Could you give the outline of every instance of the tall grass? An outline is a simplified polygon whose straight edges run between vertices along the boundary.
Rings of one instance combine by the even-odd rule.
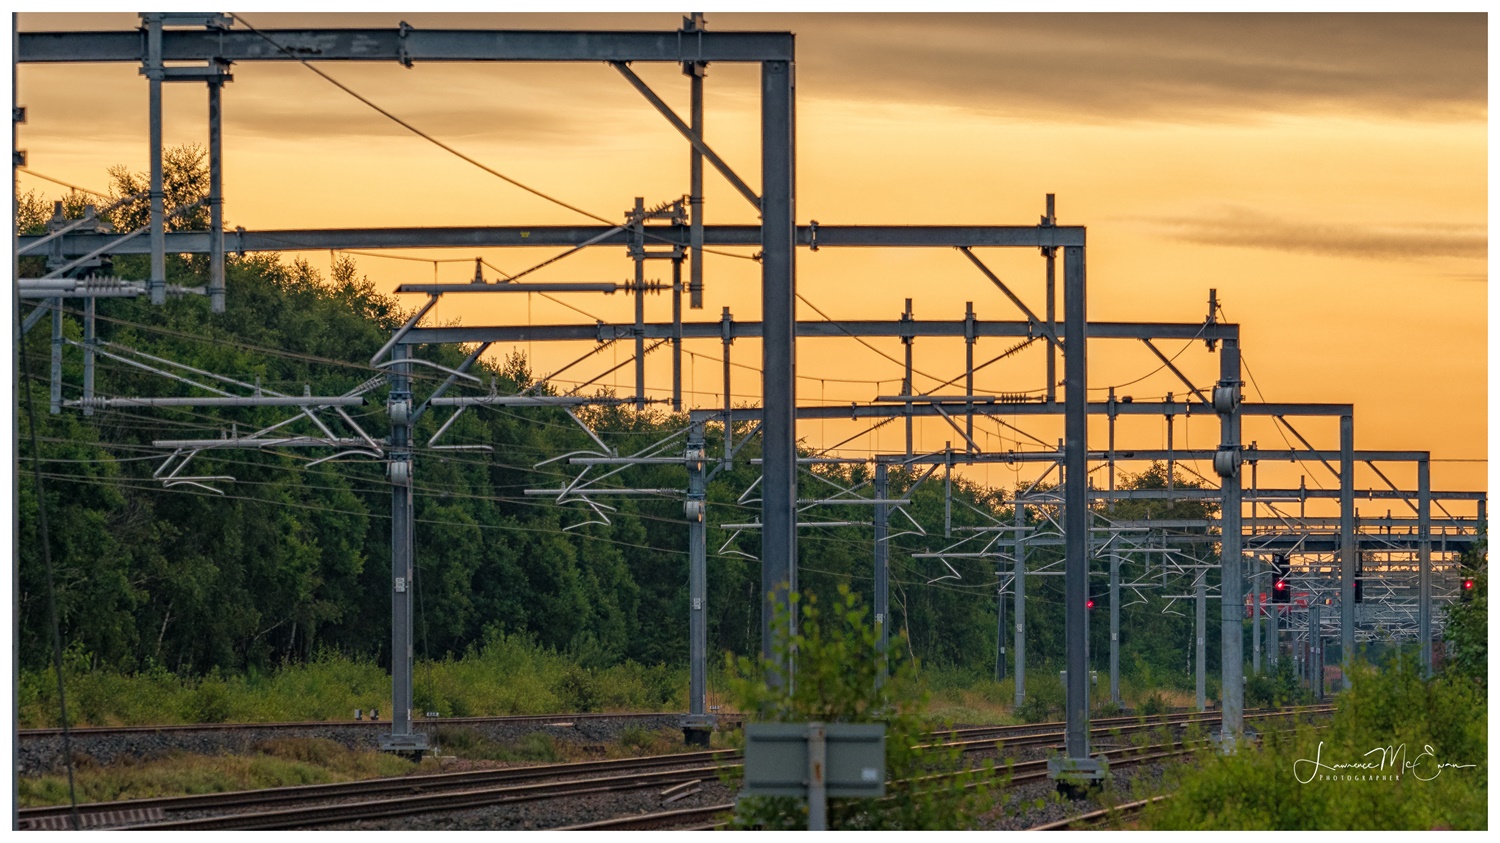
[[[352,719],[354,710],[387,709],[390,697],[389,672],[377,664],[336,653],[323,653],[307,664],[288,665],[270,674],[178,676],[159,668],[127,675],[105,670],[82,671],[79,658],[65,675],[72,724],[100,726],[218,722],[261,722]],[[627,663],[593,671],[579,667],[570,658],[516,636],[498,636],[461,658],[417,663],[414,670],[414,708],[417,713],[434,712],[443,717],[618,710],[680,710],[686,708],[687,670]],[[55,672],[50,668],[18,675],[17,716],[20,728],[58,726]]]
[[[396,756],[370,751],[351,750],[326,739],[305,738],[265,741],[250,754],[233,756],[179,755],[106,767],[86,763],[75,770],[79,802],[90,802],[231,791],[403,775],[414,770],[412,763]],[[60,774],[16,777],[18,805],[28,806],[63,804],[68,801],[67,779]]]
[[[1448,676],[1423,681],[1415,664],[1409,660],[1376,671],[1365,667],[1354,674],[1353,689],[1340,695],[1340,706],[1332,721],[1287,733],[1266,730],[1263,747],[1243,746],[1232,756],[1205,750],[1195,766],[1178,771],[1166,787],[1174,796],[1146,814],[1147,827],[1159,829],[1249,830],[1302,829],[1380,830],[1481,829],[1487,827],[1487,722],[1484,692],[1466,679]],[[1354,768],[1323,769],[1313,764],[1379,764],[1386,759],[1395,762],[1374,770]],[[1473,765],[1447,768],[1438,764]]]

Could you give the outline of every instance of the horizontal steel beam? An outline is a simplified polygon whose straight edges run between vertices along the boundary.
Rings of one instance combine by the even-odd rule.
[[[1114,491],[1090,490],[1090,498],[1097,500],[1159,499],[1164,500],[1219,500],[1223,494],[1218,488],[1180,488],[1170,491],[1163,489],[1118,489]],[[1340,489],[1260,489],[1255,491],[1243,490],[1244,501],[1290,502],[1319,499],[1336,500],[1340,498]],[[1366,489],[1353,492],[1356,499],[1375,500],[1415,499],[1415,491],[1401,492],[1389,489]],[[1487,501],[1487,491],[1431,491],[1431,499],[1448,501],[1461,500]],[[1036,502],[1057,503],[1056,496],[1034,496]],[[1270,521],[1269,517],[1261,516],[1259,521]]]
[[[677,496],[686,494],[685,489],[667,489],[661,488],[651,489],[603,488],[581,487],[583,488],[535,489],[523,489],[523,494],[527,496],[543,496],[560,497],[564,496],[579,497],[598,495],[655,496]]]
[[[197,440],[153,440],[152,447],[191,450],[199,450],[249,448],[257,449],[275,447],[331,447],[366,448],[369,444],[366,440],[349,438],[287,437],[280,438],[201,439]]]
[[[464,283],[402,284],[396,288],[395,293],[414,293],[435,294],[458,293],[582,292],[594,292],[613,293],[623,289],[623,285],[607,282],[521,283]]]
[[[64,406],[84,408],[123,407],[262,407],[285,406],[319,407],[336,406],[360,406],[366,403],[365,398],[356,396],[230,396],[226,397],[134,397],[98,398],[63,401]]]
[[[1245,552],[1266,551],[1294,551],[1308,553],[1335,553],[1339,550],[1340,538],[1335,534],[1325,538],[1309,537],[1303,534],[1294,534],[1285,536],[1269,538],[1262,536],[1253,536],[1253,547],[1251,537],[1246,536]],[[1415,537],[1398,537],[1388,545],[1380,548],[1362,547],[1362,550],[1387,550],[1418,551],[1422,543]],[[1448,537],[1447,543],[1451,551],[1460,551],[1473,545],[1480,539],[1472,536]],[[1361,537],[1361,541],[1367,541],[1368,537]]]
[[[937,405],[947,406],[949,415],[967,413],[968,403],[961,400],[943,402],[901,403],[837,406],[806,406],[797,408],[798,420],[853,419],[879,419],[901,417],[937,417],[943,415]],[[975,400],[972,405],[975,416],[1060,416],[1065,412],[1062,404],[1033,401],[1012,403]],[[1305,415],[1338,415],[1352,412],[1352,405],[1288,404],[1241,404],[1242,414],[1253,416],[1289,415],[1295,412]],[[1115,414],[1152,415],[1213,415],[1211,408],[1183,402],[1134,402],[1127,404],[1115,402]],[[1150,450],[1117,448],[1113,453],[1114,460],[1212,459],[1215,451],[1207,449]],[[1243,453],[1245,460],[1292,461],[1339,458],[1339,450],[1272,450],[1246,449]],[[1355,460],[1410,461],[1426,458],[1427,452],[1405,451],[1357,451]],[[690,411],[693,420],[721,422],[726,412],[721,409],[699,409]],[[733,422],[760,421],[760,410],[756,408],[737,408],[732,411]],[[1088,404],[1089,415],[1109,415],[1110,403],[1095,401]],[[989,455],[1012,462],[1051,458],[1032,454],[1023,455]],[[1090,453],[1090,460],[1107,460],[1112,455],[1107,450]],[[981,324],[1022,326],[1026,323],[977,323]],[[985,454],[958,460],[983,459]],[[798,323],[800,338],[802,325],[824,323]],[[1141,325],[1146,329],[1166,326]],[[991,335],[1003,336],[998,329]],[[448,339],[442,341],[477,341]]]
[[[232,62],[267,61],[450,62],[520,61],[531,62],[573,61],[588,62],[750,62],[794,61],[794,35],[785,32],[663,31],[436,30],[383,28],[379,29],[281,29],[252,32],[241,30],[169,30],[162,33],[162,58],[167,62],[228,60]],[[21,63],[143,62],[146,58],[146,37],[143,31],[20,32],[16,60]]]
[[[429,328],[415,328],[402,337],[401,342],[408,345],[483,342],[500,343],[554,341],[601,341],[635,337],[634,324],[559,325]],[[964,337],[967,323],[962,320],[891,320],[883,321],[798,321],[798,338],[897,337]],[[1239,334],[1239,325],[1224,323],[1206,326],[1201,323],[1089,323],[1089,339],[1137,339],[1144,337],[1172,339],[1236,339]],[[975,337],[1024,338],[1032,335],[1028,323],[1017,321],[974,321],[973,329]],[[685,339],[724,339],[724,322],[683,322],[680,335]],[[763,322],[729,322],[729,339],[763,337]],[[1136,407],[1159,406],[1180,415],[1193,412],[1186,403],[1152,405],[1117,402],[1116,413],[1143,413],[1148,411]],[[646,339],[671,339],[679,335],[673,323],[648,323],[641,328]],[[411,291],[430,292],[446,285],[410,285]],[[1320,406],[1316,405],[1272,405],[1277,407]],[[493,290],[508,285],[484,285]],[[1198,405],[1199,414],[1211,411]]]
[[[235,252],[357,250],[429,248],[575,247],[590,243],[600,246],[625,247],[631,245],[632,233],[603,226],[513,226],[505,227],[415,227],[343,229],[305,229],[225,232],[225,248]],[[1085,245],[1084,226],[935,226],[827,225],[816,228],[817,247],[1057,247]],[[761,247],[761,227],[747,225],[704,225],[704,245],[710,247]],[[166,252],[176,254],[205,254],[210,251],[209,232],[167,232]],[[650,225],[644,227],[647,243],[688,247],[690,226]],[[64,256],[86,254],[107,245],[112,235],[80,233],[61,237]],[[149,253],[149,241],[130,240],[108,251],[116,255]],[[809,247],[815,243],[812,226],[796,227],[796,245]],[[43,235],[18,237],[20,248],[26,248]]]
[[[619,405],[637,402],[635,398],[567,396],[486,395],[488,396],[452,396],[434,397],[428,402],[434,406],[556,406],[571,407],[609,405]],[[666,403],[666,399],[649,399],[646,403]]]

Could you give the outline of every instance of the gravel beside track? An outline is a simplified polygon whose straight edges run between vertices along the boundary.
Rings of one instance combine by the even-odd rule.
[[[991,830],[1024,830],[1105,808],[1102,792],[1081,799],[1071,800],[1059,797],[1055,782],[1037,781],[1019,784],[1006,792],[1003,808],[986,817],[982,827]],[[1190,753],[1177,760],[1170,759],[1118,769],[1111,772],[1115,802],[1128,802],[1142,797],[1131,794],[1158,793],[1164,786],[1164,778],[1168,770],[1192,762]]]
[[[363,830],[387,829],[406,831],[476,830],[537,830],[604,820],[632,814],[645,814],[669,810],[702,807],[734,801],[734,790],[714,779],[705,779],[691,795],[667,803],[661,793],[665,786],[571,797],[561,806],[558,800],[535,801],[453,812],[445,815],[424,815],[384,821],[375,821],[323,826],[328,829]]]

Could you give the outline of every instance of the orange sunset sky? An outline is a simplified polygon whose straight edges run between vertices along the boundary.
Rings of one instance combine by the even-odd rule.
[[[709,29],[789,30],[797,34],[797,223],[805,224],[1034,224],[1055,192],[1060,223],[1087,226],[1090,320],[1200,322],[1211,286],[1241,332],[1249,400],[1354,403],[1357,448],[1433,451],[1433,489],[1485,489],[1487,469],[1487,19],[1482,15],[1268,15],[756,14],[707,12]],[[250,229],[463,225],[591,224],[586,218],[527,194],[418,138],[295,63],[238,64],[224,94],[227,222]],[[502,173],[600,216],[618,219],[639,195],[651,206],[688,193],[688,144],[608,65],[421,64],[414,66],[324,63],[319,68],[416,126]],[[109,165],[147,169],[147,84],[133,65],[23,66],[18,71],[19,103],[29,110],[18,139],[36,173],[103,190]],[[1018,311],[956,250],[823,250],[798,252],[798,292],[833,318],[897,319],[908,297],[918,319],[961,319],[968,300],[982,319],[1019,319]],[[417,12],[300,15],[245,12],[256,28],[341,27],[678,29],[682,14],[436,14]],[[849,339],[809,339],[798,345],[799,403],[845,404],[900,392],[901,367]],[[713,64],[706,80],[706,140],[752,187],[760,186],[758,67]],[[357,255],[358,267],[386,292],[401,282],[465,281],[477,255],[512,274],[550,257],[555,250],[399,251],[423,262]],[[1112,384],[1141,400],[1186,390],[1138,341],[1091,342],[1091,399]],[[447,296],[426,324],[539,324],[592,321],[539,296]],[[738,320],[759,319],[759,267],[749,260],[708,255],[705,306],[684,319],[714,321],[726,305]],[[166,86],[166,143],[206,143],[205,97],[201,85]],[[541,281],[625,281],[634,271],[622,249],[572,256],[529,277]],[[978,394],[1039,390],[1046,380],[1042,343],[977,375]],[[1034,250],[979,250],[979,256],[1039,312],[1045,264]],[[683,381],[690,406],[722,402],[718,341],[688,342]],[[916,340],[916,389],[922,392],[963,371],[962,341]],[[134,29],[135,14],[21,14],[20,30]],[[755,223],[755,210],[707,166],[705,219],[710,223]],[[675,65],[633,68],[682,116],[688,115],[688,82]],[[1260,468],[1260,484],[1335,488],[1338,482],[1318,464]],[[1135,417],[1119,423],[1120,447],[1159,448],[1166,442],[1162,419]],[[604,321],[630,321],[631,299],[572,293],[561,299]],[[847,457],[904,448],[900,421],[841,447]],[[1197,342],[1175,361],[1201,387],[1217,379],[1218,359]],[[1219,442],[1216,419],[1177,420],[1177,444],[1209,449]],[[859,433],[862,423],[802,422],[799,434],[821,448]],[[521,346],[542,374],[578,357],[589,345]],[[1246,419],[1243,441],[1283,449],[1287,441],[1269,420]],[[648,387],[660,397],[671,388],[668,348],[648,358]],[[1337,419],[1293,421],[1316,445],[1337,448]],[[938,448],[959,438],[940,420],[918,423],[919,447]],[[1014,432],[988,421],[978,423],[986,448],[1017,448]],[[758,400],[759,373],[737,367],[732,392],[741,402]],[[1032,475],[994,466],[968,476],[1006,487]],[[1048,443],[1061,436],[1061,419],[1017,423]],[[624,343],[602,353],[585,379],[630,356]],[[647,298],[647,321],[670,321],[670,296]],[[22,172],[19,188],[57,197],[63,189]],[[760,345],[739,340],[733,360],[759,368]],[[1414,489],[1415,469],[1395,464],[1384,473]],[[1004,339],[977,347],[980,362],[1006,348]],[[630,366],[605,381],[631,393]],[[1091,422],[1091,447],[1104,447],[1105,421]],[[870,341],[899,360],[899,340]],[[1359,488],[1384,485],[1362,468]],[[329,254],[303,255],[326,271]],[[822,318],[799,304],[799,319]]]

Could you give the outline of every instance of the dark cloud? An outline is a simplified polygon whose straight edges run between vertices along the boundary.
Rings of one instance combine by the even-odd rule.
[[[1382,260],[1406,260],[1440,257],[1487,259],[1487,231],[1484,225],[1413,223],[1376,226],[1305,221],[1231,205],[1216,212],[1188,218],[1155,219],[1147,222],[1163,227],[1176,239],[1199,244]]]

